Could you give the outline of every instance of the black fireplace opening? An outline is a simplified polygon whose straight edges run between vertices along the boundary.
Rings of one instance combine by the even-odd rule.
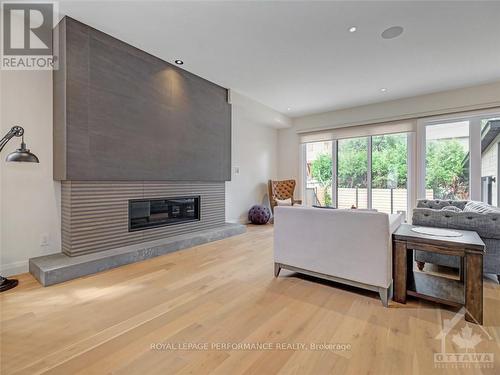
[[[200,220],[200,196],[192,196],[188,197],[159,198],[147,199],[137,199],[129,200],[129,231],[134,231],[148,229],[158,227],[171,225]]]

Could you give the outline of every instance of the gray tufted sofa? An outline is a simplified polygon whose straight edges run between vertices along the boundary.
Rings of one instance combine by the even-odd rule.
[[[486,213],[464,212],[442,211],[443,207],[451,205],[463,210],[468,201],[440,200],[418,200],[417,205],[413,212],[412,224],[424,226],[466,230],[471,230],[475,231],[479,234],[486,246],[486,252],[484,256],[483,265],[484,273],[496,274],[500,284],[500,213]],[[423,269],[424,263],[429,263],[458,268],[460,267],[460,260],[458,257],[442,255],[420,251],[415,251],[415,258],[419,269]]]

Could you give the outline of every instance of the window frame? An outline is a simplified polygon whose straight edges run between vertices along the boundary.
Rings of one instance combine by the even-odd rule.
[[[469,121],[469,200],[481,201],[481,165],[482,161],[481,146],[481,120],[488,117],[500,117],[500,111],[498,107],[492,109],[472,111],[422,118],[417,120],[417,150],[415,158],[417,163],[416,180],[417,185],[416,190],[417,194],[416,199],[425,199],[426,163],[426,127],[428,126],[451,123],[462,121]]]
[[[412,202],[416,201],[416,196],[414,187],[415,175],[414,157],[415,151],[415,132],[410,131],[395,133],[391,132],[383,134],[369,135],[362,135],[358,137],[347,137],[342,139],[362,138],[367,138],[367,206],[370,210],[373,204],[372,189],[372,149],[373,137],[377,136],[402,134],[406,134],[407,156],[407,206],[406,208],[407,218],[411,218],[413,207]],[[332,152],[332,191],[335,199],[332,200],[332,206],[338,208],[338,142],[340,139],[333,139],[331,148]],[[307,151],[307,144],[312,142],[300,143],[300,172],[302,196],[302,201],[306,204],[307,173],[306,169]]]

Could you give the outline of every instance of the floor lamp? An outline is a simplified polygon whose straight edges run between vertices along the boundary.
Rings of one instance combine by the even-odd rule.
[[[30,162],[39,163],[39,160],[37,156],[30,152],[30,150],[26,148],[26,144],[24,142],[24,129],[19,126],[13,126],[7,133],[0,141],[0,153],[8,141],[14,137],[22,137],[20,148],[13,152],[8,155],[6,159],[7,162]],[[13,288],[18,285],[18,280],[14,279],[10,279],[0,276],[0,292],[2,292]]]

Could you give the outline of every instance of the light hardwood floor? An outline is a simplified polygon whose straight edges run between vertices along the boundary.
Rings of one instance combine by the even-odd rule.
[[[261,227],[249,226],[246,234],[171,254],[43,289],[29,274],[20,275],[20,287],[1,295],[1,374],[35,374],[40,373],[67,374],[205,374],[363,374],[500,373],[500,287],[491,279],[485,281],[484,294],[485,332],[473,325],[473,334],[479,334],[481,340],[473,351],[494,354],[494,368],[435,369],[434,353],[441,351],[441,341],[436,339],[442,327],[442,319],[452,319],[455,311],[435,304],[411,300],[406,306],[391,302],[389,309],[383,307],[376,293],[300,277],[284,270],[278,279],[273,278],[272,239],[272,225]],[[461,320],[445,341],[447,352],[461,352],[459,337],[466,322]],[[273,350],[218,350],[210,346],[217,343],[269,345]],[[151,343],[171,346],[190,343],[209,346],[210,350],[151,350]],[[350,350],[312,350],[310,344],[350,344]],[[277,343],[304,344],[306,348],[276,349]]]

